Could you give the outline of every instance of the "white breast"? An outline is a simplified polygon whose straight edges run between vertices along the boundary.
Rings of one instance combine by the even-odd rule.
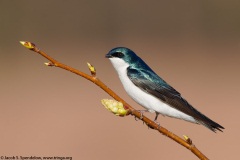
[[[193,117],[189,116],[184,113],[177,110],[171,107],[167,104],[163,102],[157,98],[149,94],[148,94],[139,88],[134,85],[127,75],[127,69],[129,66],[125,61],[119,58],[110,58],[110,60],[112,64],[117,72],[122,83],[124,88],[130,97],[149,111],[152,112],[157,112],[163,115],[176,118],[181,119],[195,123],[197,123],[197,122]]]

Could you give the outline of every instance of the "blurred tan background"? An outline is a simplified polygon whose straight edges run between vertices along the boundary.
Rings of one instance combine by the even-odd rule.
[[[120,118],[111,114],[101,105],[100,100],[104,98],[110,98],[107,94],[90,82],[69,72],[56,68],[46,67],[43,63],[48,61],[35,53],[26,49],[19,44],[19,40],[25,40],[33,42],[40,48],[59,61],[85,72],[89,73],[86,62],[93,64],[97,69],[97,76],[122,97],[138,109],[142,108],[127,96],[109,60],[103,57],[109,50],[118,46],[124,46],[132,49],[160,75],[175,88],[196,108],[226,128],[223,133],[214,133],[202,126],[162,116],[158,117],[160,124],[178,135],[188,135],[199,149],[211,159],[238,159],[240,126],[239,118],[240,72],[240,1],[234,0],[225,1],[217,0],[207,1],[177,0],[173,1],[105,0],[80,0],[71,1],[55,0],[47,1],[14,0],[0,2],[0,80],[1,84],[0,97],[0,156],[69,156],[76,160],[89,160],[112,159],[119,160],[124,158],[141,160],[150,159],[197,159],[191,152],[157,132],[149,129],[139,121],[135,121],[133,117]],[[155,114],[144,114],[153,119]]]

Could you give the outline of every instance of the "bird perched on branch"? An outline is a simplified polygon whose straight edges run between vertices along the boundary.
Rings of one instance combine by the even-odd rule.
[[[124,88],[130,97],[145,108],[149,112],[155,112],[156,116],[154,120],[156,122],[159,114],[180,119],[194,123],[201,124],[213,131],[216,132],[217,130],[222,131],[223,127],[206,116],[200,112],[196,109],[183,98],[180,93],[173,88],[160,77],[139,57],[131,50],[127,48],[123,47],[119,47],[111,50],[106,56],[111,62],[117,72],[120,79],[122,83]]]

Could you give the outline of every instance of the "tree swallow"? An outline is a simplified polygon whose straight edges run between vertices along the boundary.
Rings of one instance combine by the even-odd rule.
[[[119,47],[111,50],[106,56],[111,62],[117,72],[120,79],[122,83],[124,88],[130,97],[149,111],[149,112],[156,113],[155,123],[159,114],[180,119],[194,123],[203,125],[216,133],[217,130],[222,131],[223,127],[206,116],[201,113],[185,100],[178,91],[177,91],[156,74],[146,63],[131,50],[127,48],[123,47]]]

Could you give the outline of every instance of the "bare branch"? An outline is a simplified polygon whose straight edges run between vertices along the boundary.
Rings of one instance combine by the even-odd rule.
[[[19,42],[25,47],[39,54],[49,60],[51,62],[45,63],[48,66],[53,66],[61,68],[76,74],[92,82],[98,86],[102,89],[112,97],[123,104],[124,108],[128,110],[128,114],[130,114],[136,117],[141,120],[147,125],[151,128],[156,130],[185,147],[195,154],[198,158],[204,160],[208,160],[208,159],[204,154],[200,152],[194,144],[193,144],[191,139],[186,136],[185,139],[183,139],[173,133],[169,131],[165,128],[161,126],[160,126],[145,116],[143,116],[136,110],[130,105],[109,88],[99,79],[94,75],[96,75],[96,71],[94,67],[90,64],[88,66],[90,70],[91,74],[92,75],[89,75],[85,73],[66,65],[61,63],[54,59],[38,48],[37,49],[36,45],[30,42],[22,41]]]

